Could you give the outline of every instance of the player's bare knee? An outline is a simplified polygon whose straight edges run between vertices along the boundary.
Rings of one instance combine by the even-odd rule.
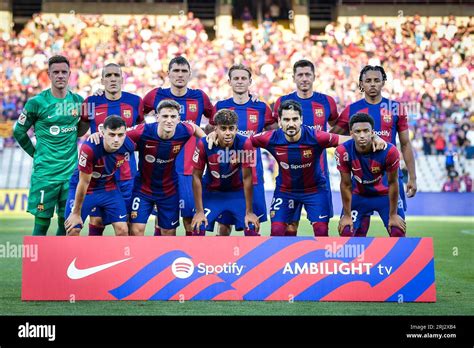
[[[164,236],[176,236],[176,229],[167,229],[161,228],[161,235]]]
[[[101,217],[94,216],[90,216],[90,224],[91,224],[98,227],[104,227],[103,222]]]
[[[229,236],[231,233],[231,226],[223,224],[219,224],[218,235],[221,236]]]
[[[122,223],[120,223],[114,224],[114,229],[116,237],[117,236],[127,236],[129,235],[128,231],[128,227],[126,223],[124,222]]]
[[[132,236],[143,236],[145,231],[145,227],[140,224],[133,224],[132,222],[130,231]]]

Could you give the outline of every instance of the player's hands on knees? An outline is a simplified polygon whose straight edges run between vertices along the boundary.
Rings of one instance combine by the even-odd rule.
[[[414,197],[417,191],[417,187],[416,180],[409,178],[406,189],[407,197],[409,198]]]
[[[351,233],[353,234],[354,230],[353,222],[351,216],[349,216],[343,215],[340,220],[339,222],[338,229],[339,234],[342,235],[343,231],[346,226],[349,226],[350,228]]]
[[[214,145],[218,145],[217,133],[215,131],[211,131],[206,137],[206,141],[208,142],[208,147],[210,151]]]
[[[207,219],[204,213],[205,212],[196,212],[192,220],[191,225],[191,226],[194,231],[198,231],[200,227],[200,226],[203,222],[207,228],[208,223]]]
[[[388,230],[390,231],[392,227],[396,227],[400,229],[404,232],[406,232],[406,222],[397,214],[393,215],[390,215],[388,225]]]
[[[81,216],[78,214],[71,213],[67,219],[66,219],[64,224],[66,229],[66,232],[69,233],[74,229],[76,225],[80,225],[82,229],[83,225],[83,222]]]
[[[373,133],[372,140],[373,140],[372,143],[373,151],[384,150],[387,148],[388,144],[381,138],[378,135],[374,134]]]
[[[92,141],[94,144],[99,145],[100,143],[100,139],[103,135],[100,131],[95,133],[94,133],[90,135],[87,139],[88,141]]]
[[[98,88],[94,93],[93,95],[96,96],[102,96],[104,93],[105,92],[104,89],[100,88]]]
[[[255,230],[258,234],[260,226],[259,219],[253,212],[251,213],[247,213],[245,216],[245,226],[248,230],[249,226],[249,223],[251,223],[255,226]]]

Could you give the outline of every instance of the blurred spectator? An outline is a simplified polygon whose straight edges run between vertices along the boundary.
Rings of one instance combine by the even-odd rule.
[[[452,178],[448,177],[444,183],[442,188],[442,192],[459,192],[460,188],[460,183],[458,179],[456,178]]]
[[[436,150],[436,154],[439,155],[441,155],[445,153],[446,143],[446,139],[444,135],[440,132],[439,131],[434,134],[434,145]]]
[[[453,149],[453,148],[452,144],[448,144],[448,148],[445,153],[445,165],[446,169],[448,172],[453,169],[454,169],[455,163],[455,156],[457,156],[457,154]]]
[[[274,2],[270,5],[269,9],[270,17],[272,21],[277,21],[279,18],[280,20],[280,6],[275,2]]]
[[[471,177],[469,173],[465,170],[463,170],[463,174],[461,178],[461,179],[464,183],[465,187],[465,191],[468,192],[472,192],[472,182],[473,182]]]
[[[245,6],[242,13],[241,17],[242,21],[247,22],[249,22],[253,20],[253,17],[248,7],[249,6]]]

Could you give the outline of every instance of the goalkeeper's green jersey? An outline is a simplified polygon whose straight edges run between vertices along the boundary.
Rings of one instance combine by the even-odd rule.
[[[80,95],[68,91],[66,97],[62,99],[57,98],[53,96],[51,89],[47,89],[28,100],[17,122],[15,127],[24,127],[23,131],[26,131],[33,126],[35,131],[36,139],[35,151],[33,159],[33,169],[32,180],[37,179],[53,181],[62,181],[69,180],[77,164],[77,131],[83,99]]]

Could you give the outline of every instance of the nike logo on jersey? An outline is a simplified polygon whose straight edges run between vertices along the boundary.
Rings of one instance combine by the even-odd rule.
[[[75,264],[77,258],[75,258],[71,263],[68,268],[67,271],[67,276],[71,279],[75,280],[84,278],[114,266],[126,261],[130,260],[132,258],[128,258],[100,265],[83,269],[78,269]]]
[[[48,115],[47,118],[50,119],[48,118],[52,118],[56,115]]]
[[[99,116],[105,113],[106,112],[96,112],[96,116]]]
[[[119,215],[120,220],[121,219],[127,216],[127,214],[123,215]]]
[[[151,145],[145,145],[146,148],[154,148],[157,146]]]
[[[284,155],[287,153],[283,152],[283,153],[276,152],[277,155]]]

